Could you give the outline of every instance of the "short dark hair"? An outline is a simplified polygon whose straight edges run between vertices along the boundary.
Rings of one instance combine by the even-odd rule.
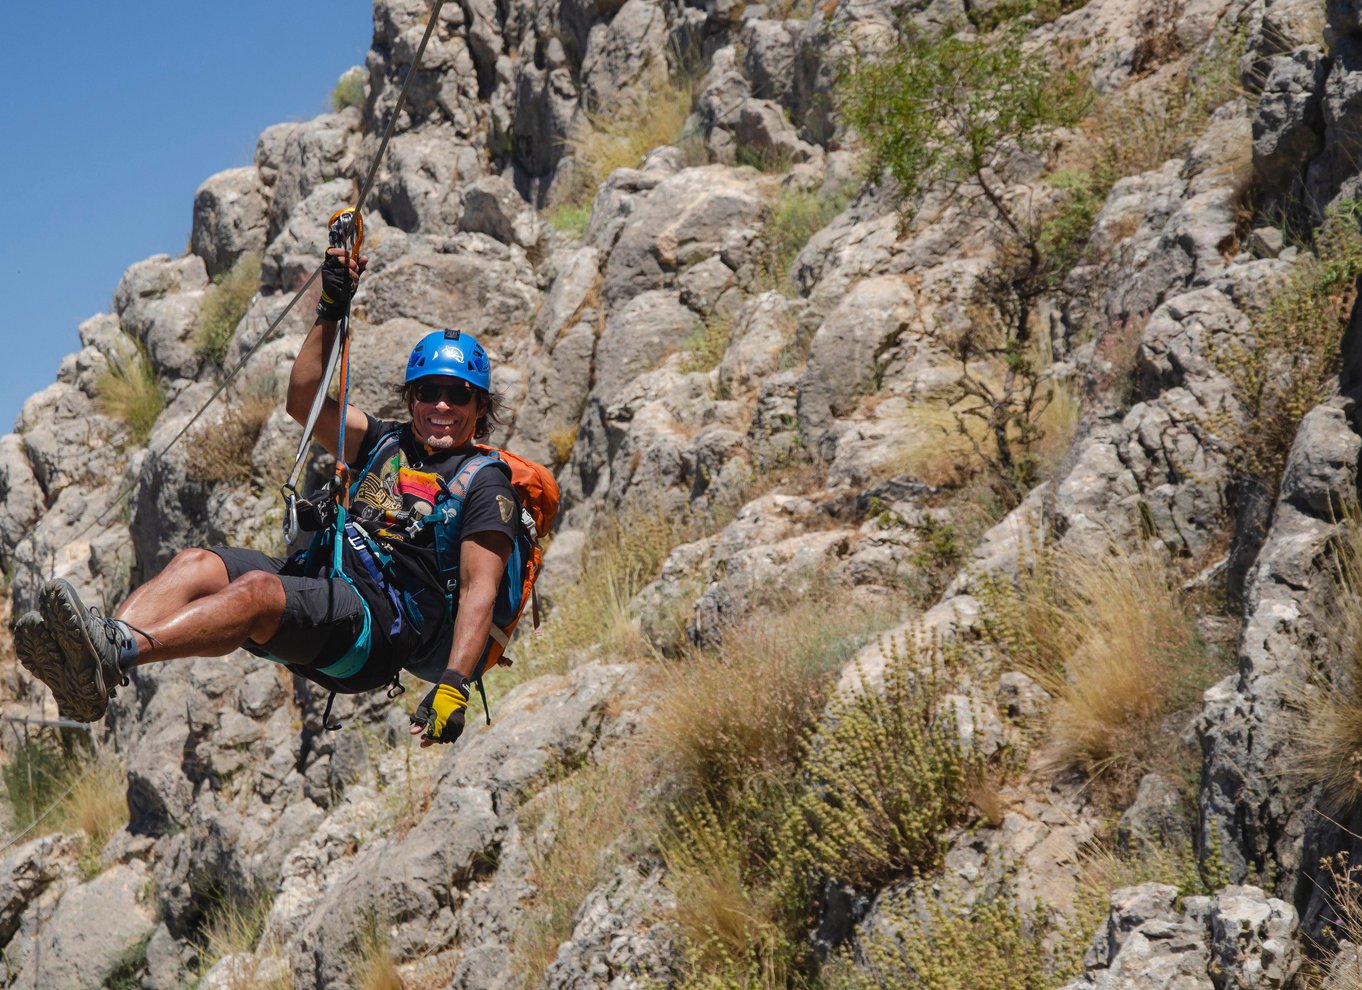
[[[499,415],[503,400],[499,393],[484,390],[470,385],[470,387],[475,394],[475,400],[480,399],[485,400],[487,410],[479,416],[475,426],[474,439],[478,441],[486,441],[503,425]],[[414,381],[394,386],[394,390],[406,409],[410,411],[411,402],[414,397]]]

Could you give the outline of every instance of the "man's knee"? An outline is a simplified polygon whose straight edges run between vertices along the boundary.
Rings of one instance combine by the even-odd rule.
[[[210,550],[195,547],[183,549],[177,553],[162,573],[176,572],[180,580],[194,575],[208,580],[217,576],[226,577],[226,568],[221,558]]]
[[[229,586],[230,590],[247,597],[262,604],[282,607],[284,600],[284,592],[283,585],[278,576],[267,571],[251,570],[241,574],[231,581]]]

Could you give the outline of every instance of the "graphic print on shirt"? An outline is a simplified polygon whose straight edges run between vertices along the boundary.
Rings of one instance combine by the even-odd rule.
[[[419,520],[432,512],[440,489],[439,474],[415,470],[406,465],[404,456],[398,455],[377,465],[362,479],[354,497],[354,508],[357,519],[376,536],[405,541],[417,534]]]

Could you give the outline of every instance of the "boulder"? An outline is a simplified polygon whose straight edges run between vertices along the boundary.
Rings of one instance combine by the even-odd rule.
[[[266,191],[257,168],[253,166],[216,173],[202,184],[195,194],[189,249],[203,260],[207,275],[211,278],[228,271],[242,256],[263,251],[266,242],[267,208]]]
[[[500,177],[488,176],[469,183],[464,189],[462,215],[458,223],[461,230],[486,234],[505,244],[515,244],[526,249],[534,248],[543,236],[543,227],[536,212],[523,200],[510,183]]]
[[[150,936],[156,925],[155,906],[147,901],[147,872],[142,863],[113,866],[89,882],[72,886],[61,898],[33,941],[20,947],[16,960],[18,972],[11,986],[31,990],[39,988],[98,986],[114,973],[119,964]]]

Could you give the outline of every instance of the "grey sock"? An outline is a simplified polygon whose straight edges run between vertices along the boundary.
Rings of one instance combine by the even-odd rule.
[[[119,656],[118,663],[120,670],[126,671],[133,666],[140,652],[133,629],[124,621],[117,619],[112,619],[112,624],[117,627],[121,634],[119,642]]]

